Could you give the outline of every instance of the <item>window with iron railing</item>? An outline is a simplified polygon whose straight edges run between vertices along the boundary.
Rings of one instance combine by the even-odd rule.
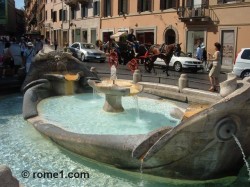
[[[140,12],[148,11],[152,11],[152,8],[153,0],[137,0],[137,11]]]
[[[118,14],[121,15],[128,14],[128,0],[119,0],[118,3]]]
[[[179,0],[160,0],[160,10],[163,10],[172,8],[176,8],[178,6],[179,2]]]

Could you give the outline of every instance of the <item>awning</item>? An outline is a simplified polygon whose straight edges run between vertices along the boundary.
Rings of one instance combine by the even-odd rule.
[[[116,39],[122,36],[128,35],[127,34],[127,32],[118,32],[110,36],[111,39]]]

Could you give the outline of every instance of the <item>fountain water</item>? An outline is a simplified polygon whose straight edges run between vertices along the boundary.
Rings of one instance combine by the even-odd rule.
[[[243,159],[245,163],[248,173],[248,177],[249,175],[248,181],[250,181],[250,168],[248,163],[244,152],[241,145],[239,140],[238,139],[235,135],[232,135],[241,152],[243,157]]]

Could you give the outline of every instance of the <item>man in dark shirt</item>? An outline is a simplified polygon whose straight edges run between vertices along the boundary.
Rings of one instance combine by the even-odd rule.
[[[127,39],[126,41],[132,46],[135,54],[136,54],[136,48],[135,50],[136,46],[135,47],[136,38],[134,34],[133,35],[134,31],[133,29],[130,29],[130,34],[128,34]]]

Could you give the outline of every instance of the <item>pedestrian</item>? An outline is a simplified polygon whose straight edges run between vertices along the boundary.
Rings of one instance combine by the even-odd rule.
[[[26,70],[26,72],[27,74],[30,68],[30,66],[35,55],[34,45],[30,42],[27,43],[27,48],[24,53],[25,64]]]
[[[20,49],[20,53],[22,60],[22,66],[25,66],[24,57],[24,53],[26,49],[26,43],[23,37],[21,37],[21,42],[19,43]]]
[[[43,45],[43,43],[41,39],[39,38],[37,38],[35,44],[35,51],[36,55],[41,49],[42,51]]]
[[[213,56],[212,57],[210,53],[208,53],[209,57],[208,62],[209,60],[211,64],[212,62],[212,67],[209,73],[209,78],[211,86],[208,90],[213,92],[217,91],[217,87],[219,87],[219,76],[221,68],[221,44],[217,42],[214,44],[215,48],[215,52]]]
[[[136,36],[132,33],[134,33],[134,29],[130,29],[130,32],[127,36],[127,41],[126,39],[127,43],[128,43],[132,46],[134,53],[135,55],[136,53],[136,46],[135,41],[136,43]]]
[[[55,38],[54,43],[55,50],[57,50],[58,43],[56,39]]]
[[[6,42],[5,45],[5,47],[3,51],[3,65],[2,78],[5,78],[6,74],[6,70],[10,68],[12,72],[11,72],[13,76],[14,72],[14,59],[12,54],[10,50],[10,46],[11,46],[10,42]]]
[[[207,53],[205,45],[202,45],[201,49],[202,47],[202,61],[204,65],[204,70],[209,71],[207,63]]]
[[[196,57],[198,60],[202,60],[202,49],[200,44],[198,44],[196,51]]]

